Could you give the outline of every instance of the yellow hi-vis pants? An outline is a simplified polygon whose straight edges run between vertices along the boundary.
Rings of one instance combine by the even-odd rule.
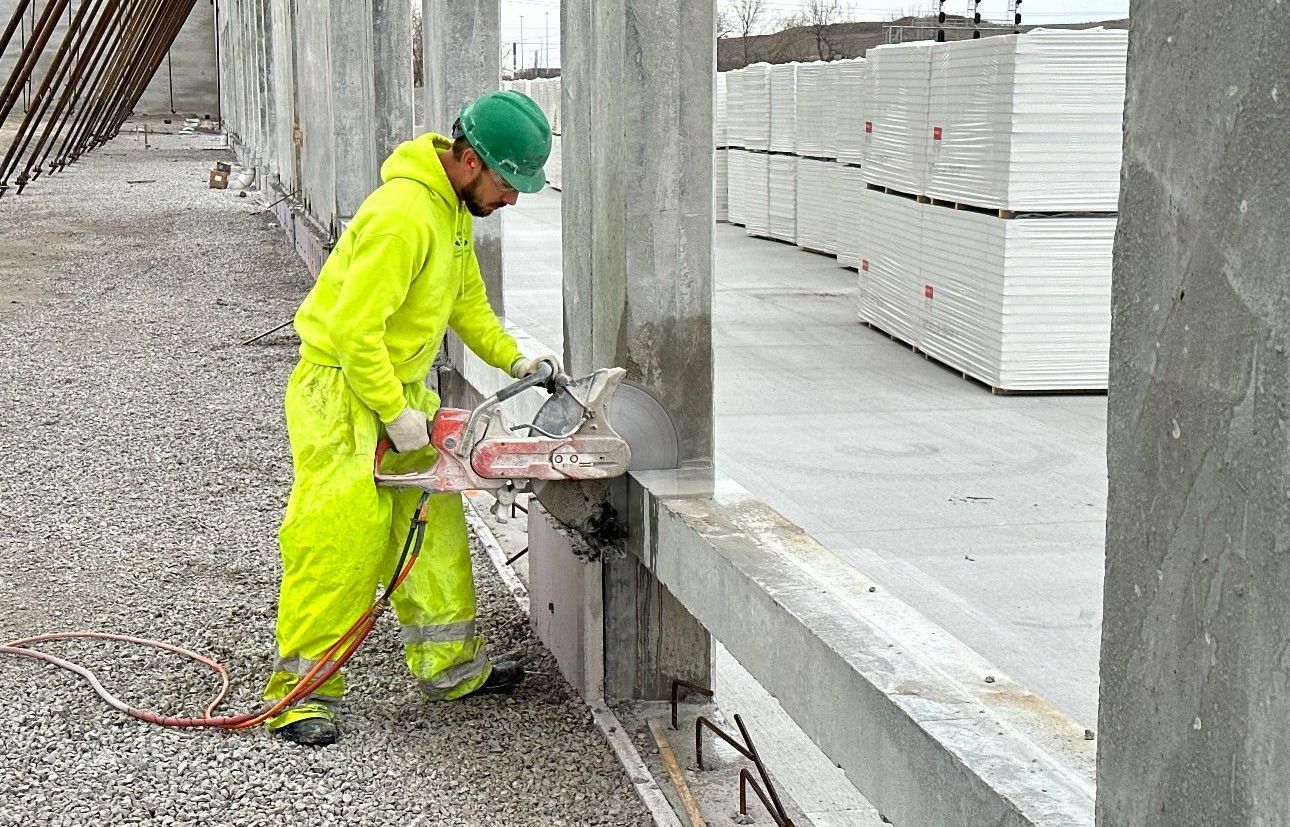
[[[264,698],[282,698],[370,606],[378,587],[391,577],[421,491],[378,488],[373,482],[373,458],[382,427],[378,417],[350,389],[340,369],[300,361],[288,382],[285,405],[295,476],[280,536],[283,570],[276,629],[277,656]],[[431,495],[427,529],[418,562],[391,600],[401,626],[407,665],[430,699],[449,700],[476,690],[491,671],[483,640],[475,631],[475,602],[469,548],[460,493]],[[339,672],[314,695],[312,702],[285,711],[268,722],[271,730],[324,711],[345,694],[344,678]],[[430,466],[436,457],[434,448],[406,455],[387,454],[382,470],[400,473]],[[439,407],[438,397],[421,382],[404,386],[408,403],[431,416]]]

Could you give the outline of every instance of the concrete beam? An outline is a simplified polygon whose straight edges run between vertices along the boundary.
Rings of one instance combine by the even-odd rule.
[[[447,134],[463,106],[470,100],[500,87],[500,0],[464,0],[460,2],[444,0],[423,0],[424,50],[424,94],[426,125],[429,130]],[[499,316],[504,315],[503,211],[492,218],[474,221],[475,247],[490,303]]]
[[[729,481],[718,481],[714,492],[707,474],[639,472],[630,480],[629,509],[643,536],[634,549],[646,569],[771,693],[808,736],[844,771],[859,791],[896,825],[1090,825],[1093,817],[1093,747],[1080,727],[1020,687],[959,642],[881,590],[794,525]]]
[[[1290,399],[1290,307],[1289,165],[1283,148],[1290,121],[1290,6],[1268,2],[1224,6],[1219,25],[1185,4],[1134,1],[1131,10],[1122,195],[1114,261],[1108,436],[1109,496],[1101,678],[1098,824],[1106,825],[1290,825],[1290,646],[1290,554],[1286,553],[1290,516],[1290,442],[1285,421]]]

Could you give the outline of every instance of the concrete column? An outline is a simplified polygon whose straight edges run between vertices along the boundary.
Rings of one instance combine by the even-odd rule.
[[[423,0],[424,50],[424,96],[427,130],[447,134],[465,102],[500,87],[500,0]],[[493,217],[474,221],[475,247],[491,306],[499,316],[504,314],[503,283],[503,210]]]
[[[562,8],[564,198],[563,202],[564,301],[566,356],[573,374],[618,364],[662,402],[680,429],[683,465],[710,467],[713,447],[711,314],[712,292],[712,134],[715,61],[713,32],[715,10],[713,0],[566,0]],[[612,697],[661,697],[673,676],[707,681],[710,662],[708,636],[639,561],[649,545],[648,515],[626,514],[634,554],[606,554],[604,584],[606,691]]]
[[[274,33],[272,44],[272,95],[275,103],[273,120],[271,124],[277,162],[275,173],[284,192],[289,193],[299,188],[299,150],[296,144],[297,108],[296,77],[296,36],[295,3],[291,0],[272,0],[270,11],[270,25]]]
[[[1098,825],[1290,825],[1290,539],[1290,436],[1286,421],[1290,400],[1290,233],[1290,164],[1284,150],[1290,115],[1290,6],[1267,2],[1227,5],[1219,15],[1197,15],[1185,5],[1136,0],[1132,3],[1123,181],[1114,267],[1108,442],[1109,494],[1097,787]]]
[[[412,10],[410,0],[372,0],[375,59],[375,86],[377,155],[383,161],[398,144],[413,137]]]
[[[261,161],[257,184],[262,189],[268,185],[270,176],[276,173],[281,163],[274,138],[275,132],[277,103],[272,75],[275,33],[272,26],[271,0],[254,0],[255,24],[256,35],[257,93],[258,104],[257,115],[258,128],[257,139],[260,145],[259,157]]]
[[[334,236],[339,236],[362,202],[379,185],[379,159],[373,126],[377,121],[375,87],[375,56],[373,27],[363,22],[372,20],[372,0],[333,0],[327,6],[329,25],[330,84],[332,92],[332,118],[335,152],[334,158],[335,208],[331,229]]]

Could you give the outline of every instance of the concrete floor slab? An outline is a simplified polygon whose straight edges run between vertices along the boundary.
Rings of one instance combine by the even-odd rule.
[[[779,243],[749,238],[738,226],[717,225],[714,336],[716,355],[717,461],[721,470],[1031,689],[1086,726],[1095,725],[1105,496],[1105,397],[998,397],[856,321],[854,273],[837,267],[835,260]],[[562,348],[560,194],[550,191],[525,199],[507,215],[507,306],[510,319],[550,348]]]

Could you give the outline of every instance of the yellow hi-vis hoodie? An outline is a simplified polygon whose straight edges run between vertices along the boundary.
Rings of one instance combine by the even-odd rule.
[[[303,359],[320,365],[339,367],[355,394],[387,424],[394,420],[407,405],[401,385],[426,379],[448,326],[485,362],[507,371],[521,355],[515,341],[504,329],[489,305],[472,242],[472,215],[456,195],[437,154],[452,147],[450,139],[429,132],[396,148],[380,169],[384,183],[365,200],[324,265],[315,284],[294,317]]]

